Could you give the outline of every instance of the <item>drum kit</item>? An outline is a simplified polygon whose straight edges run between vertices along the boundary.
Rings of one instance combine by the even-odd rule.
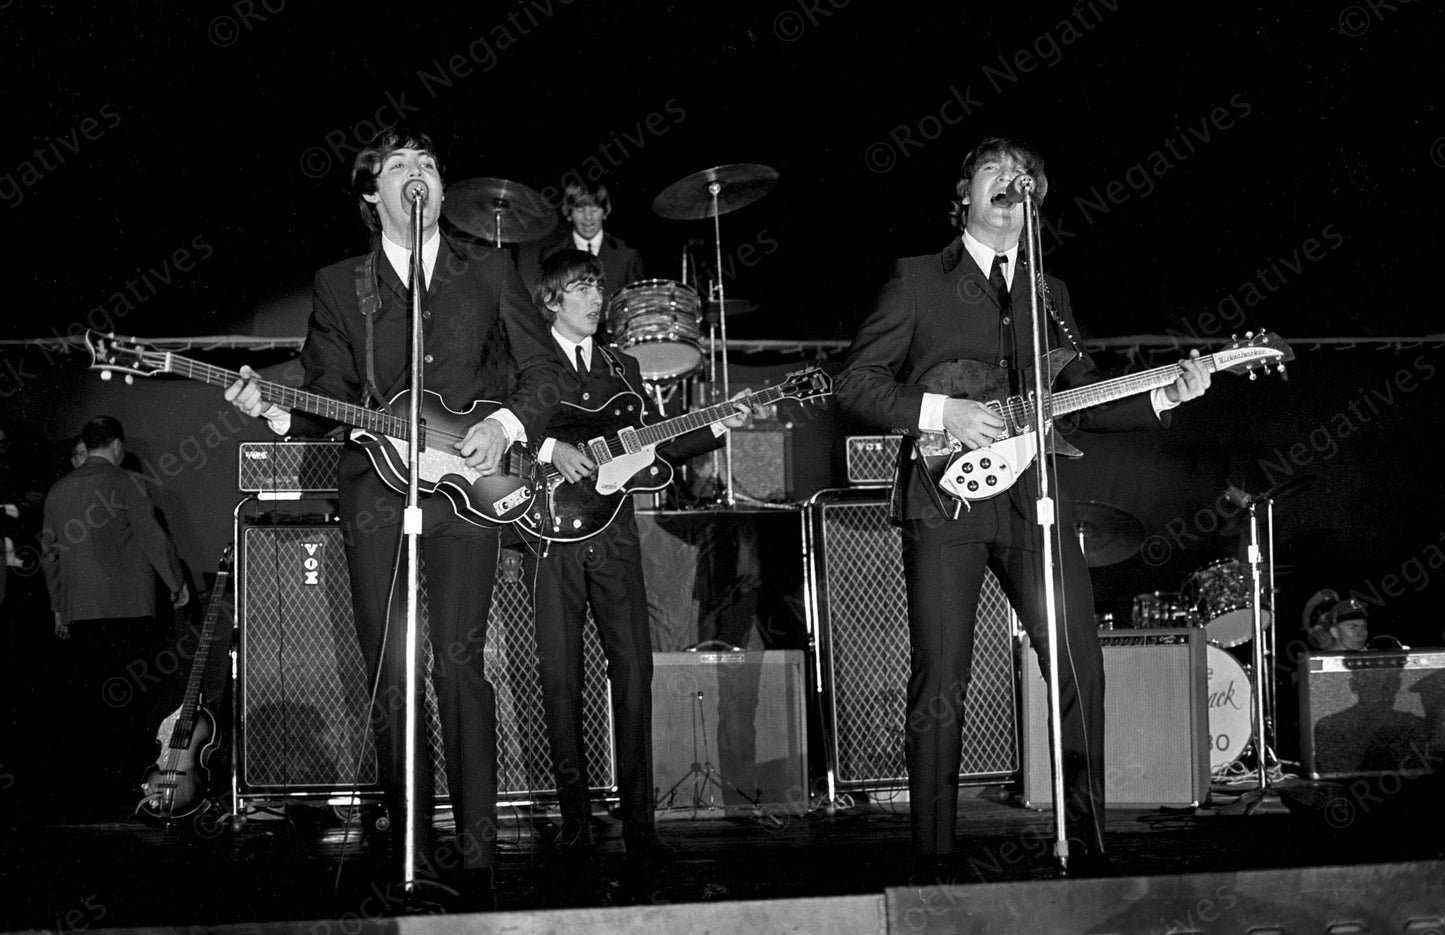
[[[726,297],[720,216],[746,207],[767,195],[779,180],[777,171],[765,165],[741,163],[716,166],[693,173],[664,188],[652,201],[654,214],[669,220],[711,220],[717,276],[702,293],[689,278],[688,253],[684,248],[680,280],[648,279],[626,284],[610,298],[603,314],[615,346],[638,359],[642,378],[661,405],[665,393],[704,373],[714,404],[730,396],[727,354],[727,320],[758,310],[749,300]],[[539,192],[513,180],[479,177],[450,185],[442,215],[454,228],[498,246],[533,242],[549,235],[555,228],[560,214]],[[731,440],[726,436],[723,468],[714,467],[720,504],[733,506]]]
[[[1177,590],[1143,592],[1133,597],[1129,623],[1134,630],[1201,627],[1206,635],[1207,692],[1210,770],[1217,777],[1228,773],[1240,761],[1253,737],[1251,711],[1255,697],[1251,666],[1240,661],[1230,650],[1249,644],[1253,638],[1252,582],[1248,567],[1235,559],[1221,559],[1201,566],[1185,577]],[[1126,560],[1138,552],[1146,539],[1143,524],[1122,508],[1096,501],[1074,502],[1074,531],[1090,568],[1110,565]],[[1113,628],[1112,615],[1100,615],[1100,626]],[[1260,611],[1267,628],[1272,618],[1271,611],[1266,606]]]

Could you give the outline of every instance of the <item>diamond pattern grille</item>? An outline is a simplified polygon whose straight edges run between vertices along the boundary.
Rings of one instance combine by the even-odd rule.
[[[375,788],[377,777],[374,744],[366,714],[370,686],[355,635],[350,603],[349,578],[339,528],[328,526],[269,526],[244,528],[240,593],[242,645],[240,672],[242,707],[239,772],[241,787],[248,791],[326,792],[350,790],[353,768],[361,789]],[[507,799],[554,791],[541,702],[531,604],[512,555],[504,550],[493,598],[484,655],[487,673],[498,698],[498,794]],[[584,730],[593,789],[613,787],[612,723],[604,657],[590,617],[584,636]],[[446,795],[445,769],[433,686],[426,680],[426,725],[438,795]],[[426,664],[431,667],[431,642],[423,641]]]
[[[825,664],[832,704],[837,780],[845,788],[906,783],[904,752],[905,703],[909,666],[906,602],[900,531],[887,522],[887,504],[880,501],[818,505],[821,549],[820,613],[827,629]],[[1010,773],[1017,769],[1016,687],[1012,645],[1012,610],[991,571],[985,577],[977,619],[971,681],[964,714],[962,780]]]

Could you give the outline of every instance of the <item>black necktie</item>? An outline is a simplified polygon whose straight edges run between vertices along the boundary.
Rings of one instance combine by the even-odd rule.
[[[989,277],[990,284],[995,291],[1000,307],[1000,323],[998,365],[1010,368],[1010,390],[1016,392],[1018,388],[1017,374],[1014,368],[1015,335],[1012,321],[1010,295],[1004,271],[1007,260],[1006,255],[996,254]]]
[[[578,373],[584,375],[588,373],[588,367],[585,361],[582,348],[580,344],[575,347],[575,365]]]

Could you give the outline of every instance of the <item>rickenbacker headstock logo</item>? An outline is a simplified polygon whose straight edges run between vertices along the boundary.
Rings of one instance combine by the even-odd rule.
[[[320,542],[304,542],[300,544],[306,554],[302,562],[303,573],[302,586],[320,586],[319,578],[321,565],[320,552],[324,543]]]

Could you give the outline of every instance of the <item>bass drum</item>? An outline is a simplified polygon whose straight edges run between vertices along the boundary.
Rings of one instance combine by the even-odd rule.
[[[1253,687],[1247,669],[1224,649],[1211,644],[1207,646],[1209,754],[1211,775],[1217,775],[1230,767],[1240,759],[1252,736]]]
[[[642,379],[657,382],[676,380],[699,370],[703,361],[701,334],[701,303],[697,291],[682,282],[654,279],[635,282],[618,291],[610,301],[607,311],[608,323],[615,346],[638,359]]]
[[[1205,627],[1208,641],[1223,647],[1236,647],[1253,639],[1252,589],[1249,571],[1240,561],[1230,559],[1213,562],[1197,569],[1186,578],[1179,590],[1180,600],[1192,615],[1194,624]],[[1266,607],[1262,613],[1264,625],[1269,625],[1272,616]]]

